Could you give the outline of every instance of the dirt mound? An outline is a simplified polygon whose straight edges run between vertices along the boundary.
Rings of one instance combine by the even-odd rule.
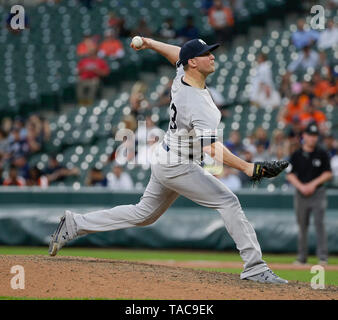
[[[329,286],[324,290],[313,290],[308,283],[291,282],[287,285],[266,285],[240,280],[238,275],[204,271],[174,266],[167,266],[144,263],[77,257],[22,256],[0,255],[0,296],[6,296],[48,298],[56,297],[69,298],[118,298],[141,299],[255,299],[338,299],[338,286]],[[25,289],[19,289],[15,290],[11,288],[11,280],[15,275],[10,273],[11,268],[17,264],[25,268]]]

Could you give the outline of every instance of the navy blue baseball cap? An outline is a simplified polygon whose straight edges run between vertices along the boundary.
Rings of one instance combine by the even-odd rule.
[[[178,67],[182,63],[184,67],[188,62],[188,60],[198,56],[200,56],[209,51],[211,52],[220,46],[221,45],[217,43],[212,45],[207,45],[203,40],[199,39],[195,39],[188,41],[182,46],[179,55]]]

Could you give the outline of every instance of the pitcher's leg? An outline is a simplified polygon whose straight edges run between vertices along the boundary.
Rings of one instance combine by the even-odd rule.
[[[66,221],[67,226],[74,235],[81,235],[94,232],[108,231],[127,228],[137,226],[142,226],[150,224],[156,221],[170,206],[178,197],[177,193],[165,187],[152,175],[143,196],[141,198],[139,203],[135,205],[122,205],[110,209],[100,210],[83,214],[69,213]]]
[[[225,224],[226,229],[235,242],[237,247],[244,262],[244,269],[241,275],[241,279],[266,271],[268,267],[262,259],[262,252],[254,229],[246,217],[243,211],[236,195],[232,195],[235,197],[232,200],[233,204],[218,210]]]
[[[237,197],[223,184],[216,178],[210,174],[208,174],[200,167],[196,165],[187,173],[168,179],[161,177],[161,182],[169,188],[175,189],[178,193],[203,206],[215,209],[220,213],[228,232],[235,242],[237,247],[244,262],[244,270],[240,278],[245,278],[268,270],[268,267],[262,259],[262,255],[260,246],[253,228],[245,216]],[[153,171],[159,175],[163,170]]]

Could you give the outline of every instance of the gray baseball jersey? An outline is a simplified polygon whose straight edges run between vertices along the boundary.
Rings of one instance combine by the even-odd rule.
[[[177,68],[177,73],[172,85],[171,91],[170,118],[168,129],[164,137],[164,144],[159,146],[158,155],[159,163],[174,166],[178,164],[185,164],[192,163],[200,164],[203,157],[202,146],[217,139],[217,131],[221,118],[221,114],[214,102],[207,88],[203,89],[192,87],[183,80],[184,74],[183,65]]]
[[[138,204],[118,206],[110,209],[80,214],[66,211],[66,222],[68,233],[71,238],[90,233],[115,230],[137,226],[144,226],[155,222],[171,205],[177,198],[181,195],[203,206],[215,209],[220,213],[228,232],[236,244],[244,263],[244,269],[241,275],[242,279],[249,277],[268,270],[266,263],[262,260],[262,253],[254,230],[246,218],[236,195],[216,178],[206,171],[199,165],[202,154],[200,139],[216,140],[216,130],[220,120],[220,112],[214,104],[207,89],[194,88],[184,83],[182,78],[184,74],[183,68],[179,67],[172,88],[171,117],[168,130],[162,143],[157,146],[156,156],[160,161],[151,167],[152,172],[150,180],[143,195]]]

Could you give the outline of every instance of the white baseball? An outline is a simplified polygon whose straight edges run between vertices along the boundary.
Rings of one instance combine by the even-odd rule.
[[[140,48],[143,44],[143,41],[141,37],[139,36],[135,36],[134,38],[133,36],[132,43],[136,48]]]

